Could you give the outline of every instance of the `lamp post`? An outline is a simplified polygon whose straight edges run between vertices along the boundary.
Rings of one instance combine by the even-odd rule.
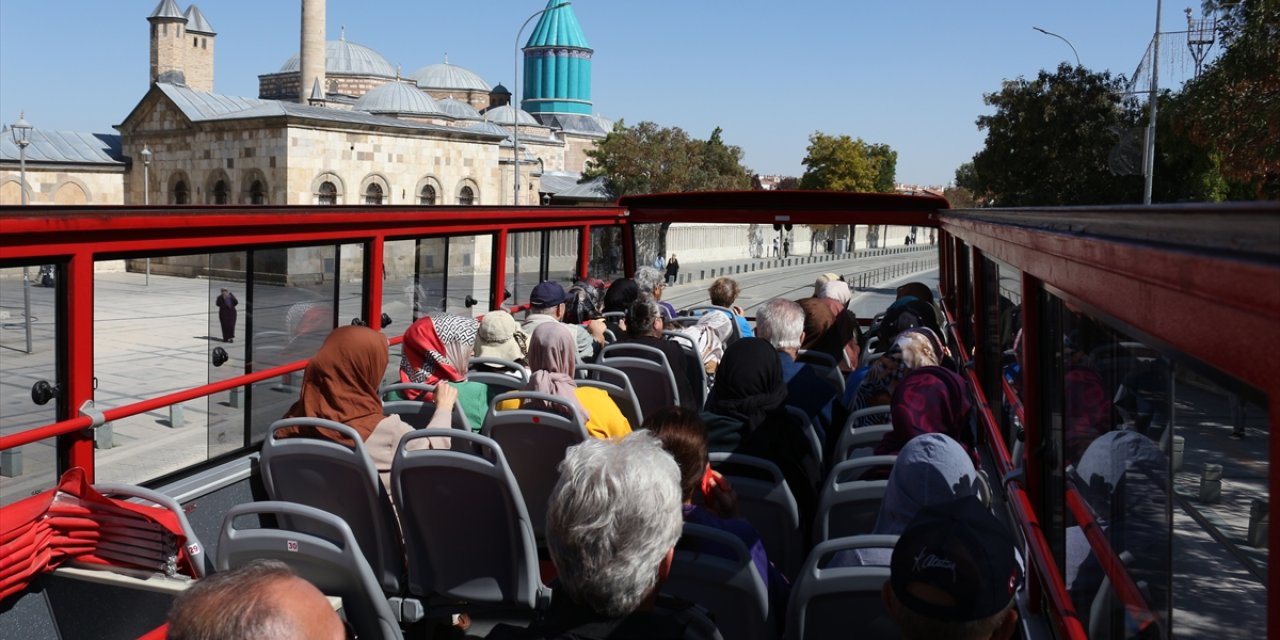
[[[520,161],[519,152],[519,123],[518,114],[520,109],[519,104],[519,64],[520,38],[527,25],[534,19],[549,11],[569,6],[572,2],[562,2],[538,11],[528,17],[517,32],[515,43],[513,59],[513,91],[511,101],[513,124],[513,158],[514,162],[513,169],[514,173],[513,188],[513,205],[518,205],[520,191],[519,168]]]
[[[27,147],[30,143],[30,134],[33,127],[26,121],[24,112],[20,112],[19,120],[11,126],[11,134],[15,143],[19,147],[20,169],[20,178],[19,182],[20,194],[20,204],[24,206],[28,205],[28,198],[25,163]],[[33,353],[32,339],[29,266],[23,266],[24,325],[25,329],[26,353]]]
[[[1149,104],[1149,122],[1146,134],[1144,160],[1144,182],[1143,205],[1151,205],[1155,154],[1158,88],[1158,72],[1162,0],[1157,0],[1157,7],[1155,29],[1152,46],[1153,55],[1152,59]]]
[[[140,154],[144,167],[144,186],[143,191],[144,201],[144,205],[149,205],[149,166],[152,156],[152,152],[146,144],[141,151]],[[149,282],[151,269],[151,262],[149,256],[146,260],[146,272],[144,286],[149,286]]]
[[[1039,27],[1033,27],[1033,29],[1043,34],[1055,37],[1066,43],[1071,48],[1076,59],[1077,67],[1082,66],[1078,53],[1075,48],[1071,43],[1071,42],[1064,37],[1056,33],[1050,32]]]

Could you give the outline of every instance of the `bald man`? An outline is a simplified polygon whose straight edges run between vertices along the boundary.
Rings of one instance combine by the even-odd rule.
[[[256,560],[234,570],[217,573],[197,581],[175,600],[169,614],[168,640],[290,640],[295,639],[340,640],[346,637],[344,624],[323,594],[309,582],[299,577],[283,562],[272,560]]]

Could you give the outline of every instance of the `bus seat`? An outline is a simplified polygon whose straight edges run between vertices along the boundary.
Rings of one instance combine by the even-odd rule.
[[[361,637],[403,639],[402,633],[394,613],[347,522],[342,517],[308,506],[284,501],[264,501],[238,505],[230,509],[224,519],[218,549],[217,570],[222,571],[236,568],[256,559],[272,559],[282,561],[325,594],[342,598],[344,615]],[[251,516],[277,516],[279,522],[288,523],[279,528],[237,528],[236,518]]]
[[[727,531],[703,525],[685,523],[674,556],[669,575],[662,587],[662,592],[695,603],[709,611],[721,633],[729,639],[762,640],[776,638],[775,616],[781,612],[770,612],[767,590],[748,549],[741,539]]]
[[[786,640],[843,640],[848,637],[851,624],[858,629],[857,638],[875,640],[896,640],[900,637],[898,628],[885,609],[881,595],[882,585],[890,578],[890,567],[883,566],[829,567],[828,562],[839,552],[857,548],[893,546],[896,536],[856,536],[829,540],[818,545],[811,551],[798,578],[793,584],[787,616]]]
[[[801,534],[798,508],[795,499],[779,468],[769,460],[743,454],[723,452],[710,452],[711,466],[724,475],[738,496],[739,514],[753,526],[759,534],[770,561],[790,580],[794,580],[804,559],[805,542]]]
[[[665,355],[658,349],[641,345],[616,344],[607,346],[602,352],[599,363],[618,370],[628,377],[635,393],[642,406],[654,409],[678,405],[678,394],[675,379],[669,367],[665,363]],[[605,355],[609,349],[623,346],[633,349],[646,348],[663,357],[663,365],[650,359],[610,356]]]
[[[857,480],[843,483],[832,477],[825,484],[820,498],[813,531],[815,544],[834,538],[867,534],[874,528],[887,485],[887,480]]]
[[[845,429],[838,441],[833,456],[833,461],[837,462],[872,455],[875,447],[880,443],[886,433],[892,432],[892,424],[882,424],[852,429]]]
[[[599,388],[607,391],[634,429],[638,429],[643,423],[643,410],[628,377],[621,371],[604,365],[583,363],[576,366],[576,383],[580,386]]]

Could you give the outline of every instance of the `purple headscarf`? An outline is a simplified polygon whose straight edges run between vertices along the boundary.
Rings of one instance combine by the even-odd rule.
[[[891,402],[891,411],[893,430],[886,434],[875,451],[876,455],[897,454],[911,438],[925,433],[942,433],[950,436],[970,448],[968,444],[969,438],[965,432],[972,407],[964,381],[959,375],[943,367],[929,366],[913,370],[898,383]]]
[[[574,408],[584,425],[589,421],[589,415],[578,399],[576,393],[577,388],[573,378],[576,367],[577,346],[574,338],[567,325],[557,322],[543,322],[535,328],[530,339],[528,361],[532,374],[525,390],[550,394],[563,398]],[[524,406],[556,410],[545,402],[527,401]]]

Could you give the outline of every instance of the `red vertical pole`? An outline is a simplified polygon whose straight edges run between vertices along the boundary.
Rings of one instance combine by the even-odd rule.
[[[634,228],[632,224],[628,223],[622,227],[622,242],[623,270],[627,278],[634,277],[635,271],[635,249]]]
[[[993,394],[987,383],[990,379],[989,360],[986,350],[986,328],[985,315],[988,310],[988,302],[986,298],[986,275],[983,266],[983,254],[981,250],[971,247],[970,251],[971,261],[970,279],[972,286],[971,320],[972,324],[969,347],[973,350],[974,367],[983,392],[997,410],[1000,405],[998,401],[999,395]]]
[[[490,279],[491,296],[489,309],[503,309],[503,293],[505,286],[506,257],[508,242],[508,232],[505,228],[500,230],[495,234],[493,243]]]
[[[82,250],[72,255],[67,269],[68,277],[61,306],[66,310],[60,314],[58,325],[66,331],[60,338],[59,365],[62,371],[62,385],[60,419],[75,417],[85,402],[93,399],[94,361],[94,257],[90,250]],[[72,467],[84,468],[89,483],[95,480],[94,455],[94,443],[92,430],[86,430],[60,437],[58,444],[59,458],[58,475]]]
[[[365,257],[366,295],[364,315],[369,327],[381,331],[381,306],[385,273],[384,250],[385,236],[378,234],[365,244]]]
[[[578,279],[584,279],[590,275],[589,271],[591,243],[591,236],[592,226],[586,225],[580,229],[578,272]]]

